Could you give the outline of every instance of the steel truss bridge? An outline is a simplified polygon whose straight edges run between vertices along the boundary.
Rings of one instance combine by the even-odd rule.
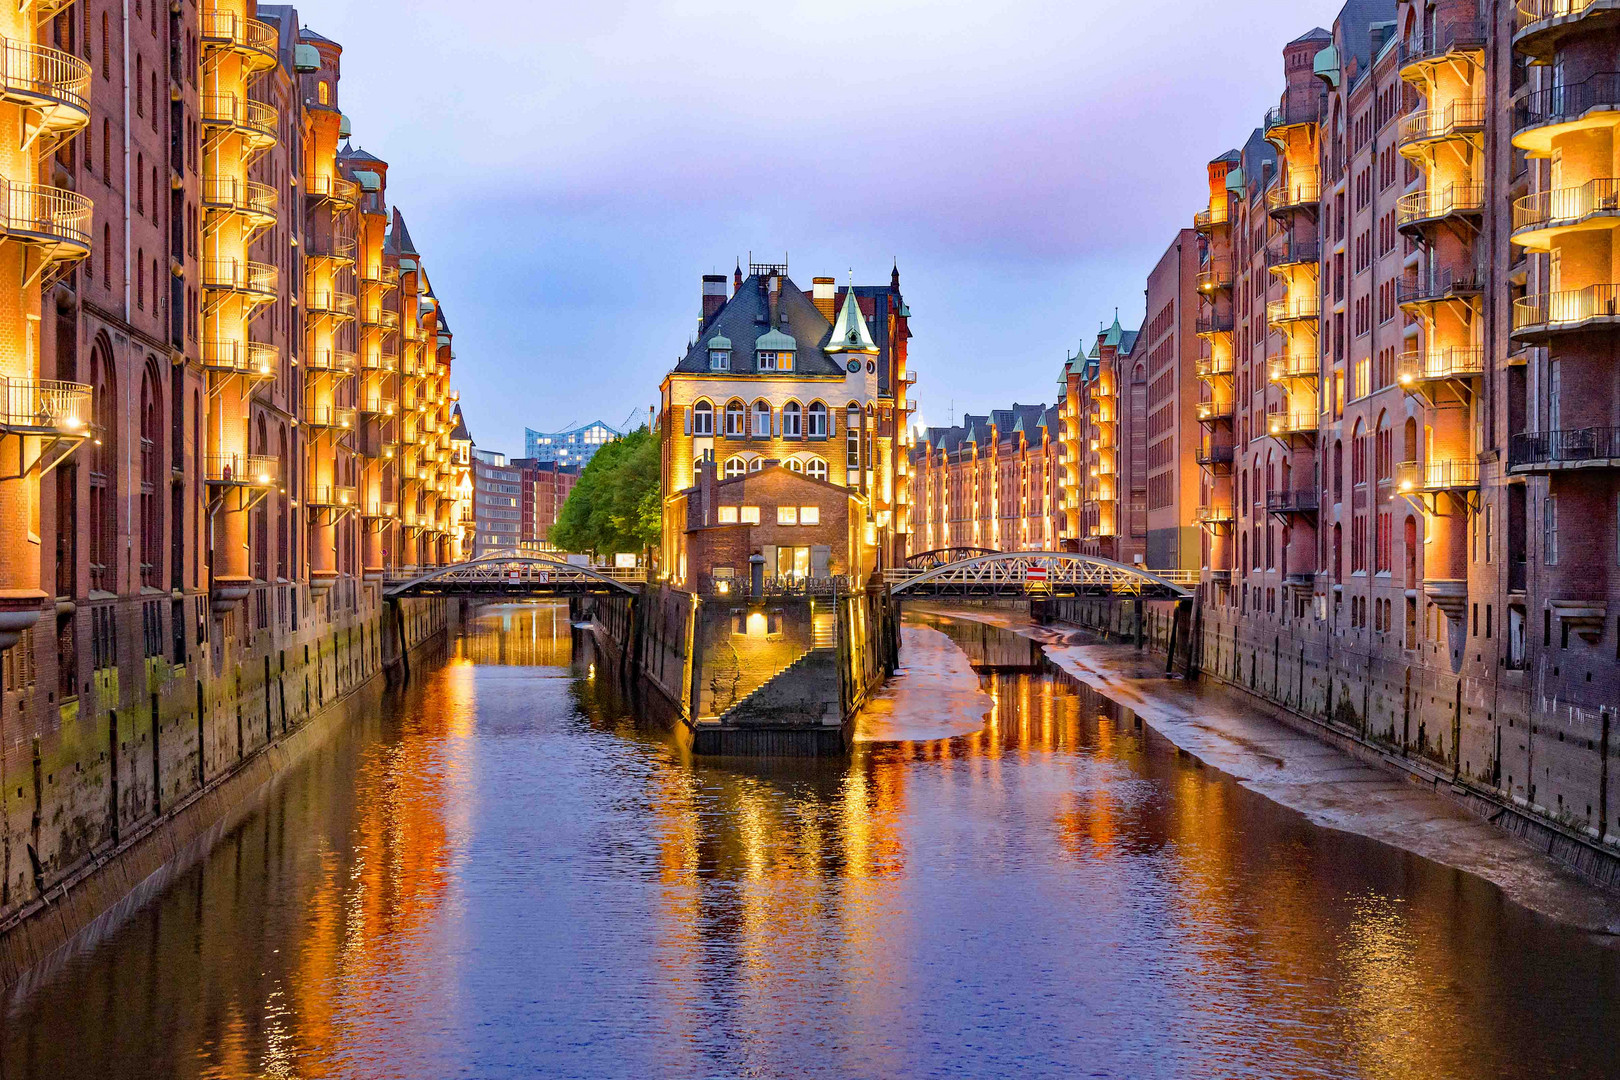
[[[628,569],[574,565],[560,558],[502,552],[408,576],[402,574],[384,579],[384,599],[425,596],[441,596],[524,599],[589,595],[639,595],[639,585],[645,581],[645,571],[640,568]]]
[[[1075,553],[1042,551],[976,554],[930,567],[909,566],[884,571],[885,580],[895,595],[950,597],[1124,596],[1150,598],[1183,599],[1193,596],[1187,586],[1196,584],[1197,572],[1155,572],[1101,558]],[[917,558],[939,554],[931,552]]]

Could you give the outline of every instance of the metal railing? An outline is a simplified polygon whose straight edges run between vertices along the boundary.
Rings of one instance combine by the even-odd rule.
[[[263,343],[213,339],[202,342],[202,360],[204,367],[211,370],[266,377],[274,377],[280,354],[274,345]]]
[[[1425,303],[1478,294],[1483,290],[1483,275],[1476,267],[1444,268],[1429,274],[1407,274],[1397,282],[1397,304]]]
[[[357,309],[357,301],[354,294],[330,288],[306,288],[305,301],[306,310],[322,314],[352,317]]]
[[[1320,242],[1315,239],[1304,240],[1291,238],[1280,244],[1266,249],[1266,263],[1268,269],[1298,264],[1320,262]]]
[[[1512,328],[1515,332],[1532,327],[1553,330],[1577,327],[1585,323],[1601,319],[1613,319],[1620,315],[1620,286],[1611,282],[1591,285],[1581,289],[1531,295],[1514,301]]]
[[[1582,428],[1514,434],[1509,441],[1509,468],[1515,468],[1614,461],[1620,461],[1620,427],[1586,427]]]
[[[1234,404],[1231,400],[1221,401],[1199,401],[1195,407],[1195,414],[1198,421],[1205,422],[1230,418],[1234,411]]]
[[[234,13],[204,10],[200,15],[202,40],[205,46],[226,47],[264,57],[273,63],[277,54],[278,35],[275,28],[259,20],[238,16]]]
[[[306,489],[306,504],[314,506],[341,507],[349,507],[358,505],[358,493],[356,487],[310,483]]]
[[[1234,317],[1232,313],[1212,313],[1206,312],[1198,315],[1195,324],[1195,333],[1202,335],[1209,335],[1221,333],[1231,333],[1234,327]]]
[[[306,425],[314,428],[353,429],[356,421],[356,413],[352,407],[306,403],[303,410],[303,420]]]
[[[1201,525],[1211,525],[1230,524],[1236,519],[1231,505],[1217,505],[1199,505],[1195,511],[1195,520]]]
[[[1274,324],[1315,319],[1320,315],[1320,298],[1314,294],[1298,296],[1291,296],[1281,300],[1268,302],[1266,306],[1266,315],[1268,324]]]
[[[1518,0],[1516,24],[1516,30],[1522,31],[1540,22],[1581,15],[1593,8],[1606,8],[1611,6],[1608,0]]]
[[[391,519],[398,516],[398,503],[373,500],[367,503],[362,516],[377,519]]]
[[[1398,463],[1396,467],[1395,480],[1397,489],[1402,493],[1414,491],[1438,491],[1474,487],[1479,484],[1479,464],[1478,460],[1458,459],[1422,461],[1409,461]]]
[[[374,350],[367,350],[362,357],[362,366],[364,370],[390,372],[396,370],[398,365],[397,354],[392,354],[383,349]]]
[[[1620,72],[1601,72],[1578,83],[1562,85],[1530,93],[1516,109],[1514,127],[1518,130],[1572,121],[1594,109],[1606,109],[1620,106]]]
[[[386,330],[396,330],[399,325],[399,313],[393,309],[380,308],[368,308],[361,319],[362,323],[367,326],[380,328]]]
[[[1437,220],[1459,214],[1476,214],[1482,212],[1486,201],[1484,185],[1453,183],[1437,189],[1414,192],[1401,196],[1397,201],[1397,227],[1422,221]]]
[[[1418,382],[1477,376],[1483,373],[1484,349],[1479,346],[1454,346],[1431,350],[1407,350],[1398,358],[1397,379],[1403,386]]]
[[[1575,223],[1597,214],[1620,214],[1620,180],[1612,178],[1595,178],[1579,186],[1540,191],[1517,199],[1513,207],[1513,228],[1515,232],[1562,223]]]
[[[1267,111],[1264,122],[1265,131],[1269,132],[1280,127],[1320,122],[1320,106],[1314,92],[1311,96],[1290,100],[1285,100]]]
[[[205,260],[203,266],[203,285],[205,289],[234,291],[272,298],[276,295],[279,283],[278,267],[270,264],[232,258],[228,259]]]
[[[201,119],[204,126],[233,129],[258,141],[272,143],[276,141],[279,115],[275,108],[265,103],[238,98],[234,93],[203,95],[201,99]]]
[[[1203,466],[1224,464],[1228,465],[1232,464],[1235,458],[1235,448],[1232,444],[1205,440],[1201,440],[1195,451],[1195,459],[1198,464]]]
[[[1313,487],[1268,492],[1266,505],[1268,512],[1279,513],[1303,513],[1316,512],[1319,508],[1319,494]]]
[[[340,176],[316,176],[305,178],[304,184],[306,196],[313,198],[326,199],[345,204],[352,204],[359,196],[359,185]]]
[[[1274,436],[1281,435],[1313,433],[1319,429],[1319,417],[1315,410],[1310,411],[1289,411],[1268,414],[1268,432]]]
[[[308,259],[320,259],[347,264],[351,264],[356,260],[357,244],[355,238],[336,236],[328,236],[323,238],[310,240],[307,255]]]
[[[91,241],[92,202],[76,192],[50,186],[14,183],[0,179],[4,194],[4,230],[6,235],[21,239],[38,239],[88,248]]]
[[[259,182],[238,180],[232,177],[203,177],[201,184],[201,199],[205,206],[252,214],[256,216],[273,218],[277,215],[278,195],[273,187]]]
[[[71,126],[78,126],[88,119],[91,66],[87,61],[55,48],[5,39],[0,54],[0,97],[36,107],[65,107],[82,115]]]
[[[343,350],[329,349],[317,349],[306,354],[305,364],[306,370],[352,374],[357,369],[357,358],[355,353]]]
[[[204,455],[204,471],[206,483],[226,486],[242,486],[268,488],[277,486],[280,479],[280,461],[272,456],[231,453],[213,453]]]
[[[4,378],[0,383],[0,391],[4,395],[0,426],[9,432],[74,435],[89,435],[91,415],[91,387],[84,384],[55,380]]]
[[[1203,265],[1197,275],[1197,287],[1204,292],[1230,288],[1234,281],[1234,271],[1230,262],[1222,259],[1215,259]]]
[[[393,400],[380,394],[371,394],[363,397],[359,406],[359,412],[377,415],[392,416],[395,410],[395,404]]]
[[[1271,358],[1267,366],[1269,381],[1278,382],[1294,379],[1306,379],[1318,377],[1320,366],[1319,355],[1314,351],[1296,350],[1290,353]]]
[[[1321,190],[1319,171],[1312,169],[1290,169],[1287,179],[1273,186],[1267,193],[1266,200],[1268,211],[1279,211],[1316,204],[1320,200]]]
[[[1224,224],[1229,221],[1229,211],[1225,205],[1217,206],[1212,206],[1195,214],[1194,221],[1194,228],[1200,231],[1208,230],[1215,225]]]
[[[1402,43],[1400,54],[1400,64],[1403,68],[1411,64],[1444,57],[1457,52],[1470,52],[1483,50],[1487,39],[1487,31],[1483,21],[1459,19],[1426,28],[1421,36]]]
[[[1196,360],[1195,369],[1197,377],[1205,379],[1233,375],[1235,371],[1234,358],[1230,354],[1222,356],[1208,356],[1200,357]]]
[[[1485,99],[1458,99],[1440,108],[1419,111],[1402,119],[1398,138],[1401,144],[1445,139],[1483,130],[1487,109]]]

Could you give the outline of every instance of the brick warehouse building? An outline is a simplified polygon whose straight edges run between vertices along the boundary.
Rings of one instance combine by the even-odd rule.
[[[15,133],[0,161],[11,195],[3,257],[16,263],[3,315],[11,343],[2,441],[16,452],[0,491],[10,535],[0,562],[0,641],[6,645],[0,719],[4,846],[0,915],[12,913],[277,737],[270,701],[282,731],[376,667],[380,576],[460,557],[464,468],[449,440],[451,336],[401,215],[386,204],[386,162],[345,145],[350,121],[338,110],[340,46],[300,27],[295,9],[235,0],[33,2],[0,16],[0,30],[37,73],[29,92],[0,94]],[[430,604],[410,620],[413,635],[441,616]]]
[[[953,547],[978,547],[1001,551],[1056,550],[1062,522],[1057,468],[1058,414],[1057,407],[1013,405],[1010,409],[963,417],[962,425],[926,428],[916,440],[911,451],[911,499],[914,520],[911,555]]]

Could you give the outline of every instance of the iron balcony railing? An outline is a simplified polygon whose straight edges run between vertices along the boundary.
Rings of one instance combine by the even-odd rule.
[[[1484,349],[1478,346],[1453,346],[1429,350],[1408,350],[1399,357],[1397,368],[1397,379],[1403,385],[1447,379],[1476,377],[1483,373]]]
[[[1314,264],[1320,261],[1320,242],[1315,239],[1298,239],[1290,238],[1277,246],[1266,249],[1266,261],[1268,269],[1272,269],[1300,264]]]
[[[1476,215],[1483,212],[1486,197],[1484,185],[1453,183],[1440,188],[1409,193],[1397,199],[1397,226],[1402,227],[1421,222],[1440,220],[1459,215]]]
[[[344,374],[353,374],[357,368],[357,358],[355,353],[346,350],[328,349],[315,349],[306,354],[305,364],[306,370]]]
[[[1577,187],[1551,189],[1534,193],[1516,200],[1513,207],[1513,228],[1515,232],[1565,224],[1574,224],[1600,214],[1620,214],[1620,181],[1613,178],[1595,178]]]
[[[397,330],[399,323],[399,312],[384,308],[368,308],[360,320],[364,325],[385,330]]]
[[[1509,467],[1517,469],[1554,468],[1620,461],[1620,427],[1586,427],[1573,429],[1523,433],[1512,436],[1509,446]]]
[[[1319,494],[1313,487],[1300,489],[1272,491],[1267,494],[1267,511],[1275,513],[1315,513],[1319,507]]]
[[[1268,431],[1273,436],[1311,433],[1317,431],[1319,426],[1319,416],[1314,410],[1306,411],[1271,412],[1268,416]]]
[[[303,410],[303,420],[306,425],[313,428],[324,429],[349,430],[355,428],[356,414],[354,408],[327,404],[306,403]]]
[[[1456,459],[1446,459],[1423,462],[1415,461],[1400,462],[1396,467],[1395,483],[1398,490],[1403,493],[1418,491],[1441,491],[1476,487],[1479,483],[1479,464],[1478,460]]]
[[[271,264],[234,259],[206,260],[203,265],[203,284],[205,289],[238,292],[264,298],[274,298],[278,290],[279,280],[278,268]]]
[[[357,307],[357,301],[354,294],[330,288],[306,288],[305,301],[306,310],[312,313],[353,318]]]
[[[280,354],[274,345],[262,343],[215,339],[202,342],[202,359],[204,367],[213,371],[267,378],[275,376]]]
[[[55,380],[4,378],[0,383],[0,390],[4,396],[0,424],[7,432],[27,434],[76,435],[90,435],[91,403],[91,387],[84,384]]]
[[[53,130],[69,130],[81,127],[89,120],[89,87],[91,79],[91,66],[87,61],[55,48],[20,41],[4,40],[0,55],[0,98],[48,113],[47,126]]]
[[[398,516],[398,502],[373,500],[367,503],[362,516],[375,519],[392,519]]]
[[[397,354],[393,354],[381,349],[374,349],[365,351],[362,357],[362,366],[364,370],[390,372],[396,370],[398,365]]]
[[[1201,267],[1197,275],[1197,285],[1200,291],[1205,292],[1231,288],[1234,281],[1234,271],[1230,261],[1222,259],[1212,259]]]
[[[1232,444],[1217,441],[1201,440],[1195,452],[1195,459],[1199,465],[1230,465],[1235,460],[1235,449]]]
[[[386,416],[392,416],[395,411],[395,401],[379,393],[363,396],[358,410],[363,413]]]
[[[234,93],[203,95],[201,99],[201,120],[205,127],[226,128],[237,132],[258,145],[273,145],[276,140],[279,114],[275,108],[262,102],[238,98]]]
[[[306,503],[311,506],[326,507],[353,507],[358,505],[358,493],[356,487],[311,483],[306,490]]]
[[[1601,9],[1611,7],[1610,0],[1519,0],[1517,7],[1516,29],[1522,31],[1542,22],[1581,15],[1594,8]]]
[[[1268,211],[1277,212],[1316,205],[1321,197],[1320,175],[1316,169],[1291,168],[1287,177],[1269,190],[1266,197]]]
[[[252,181],[245,181],[230,177],[217,177],[212,176],[201,179],[201,199],[206,208],[235,212],[273,220],[277,214],[278,198],[276,190],[269,185]]]
[[[16,183],[0,179],[0,190],[4,196],[4,232],[6,237],[22,241],[89,250],[91,239],[92,202],[74,191],[49,186]]]
[[[1412,64],[1435,60],[1457,53],[1482,51],[1487,41],[1487,28],[1481,20],[1459,19],[1427,27],[1424,34],[1402,43],[1400,54],[1400,64],[1403,68]]]
[[[204,470],[206,482],[221,486],[237,486],[267,488],[276,487],[280,481],[280,464],[277,458],[270,456],[233,453],[211,453],[204,456]]]
[[[1234,326],[1234,316],[1231,312],[1221,313],[1206,312],[1198,315],[1195,324],[1195,332],[1200,335],[1210,335],[1231,333]]]
[[[1229,211],[1225,205],[1212,206],[1195,214],[1194,225],[1198,231],[1207,231],[1218,225],[1226,224],[1229,219]]]
[[[1483,290],[1483,276],[1476,267],[1444,268],[1428,274],[1408,274],[1397,282],[1397,303],[1402,305],[1428,303],[1477,295]]]
[[[1484,99],[1458,99],[1440,108],[1421,111],[1410,115],[1402,120],[1398,139],[1402,146],[1420,142],[1444,140],[1459,136],[1475,134],[1483,130],[1488,105]]]
[[[1196,376],[1204,379],[1232,376],[1235,370],[1234,359],[1230,354],[1218,356],[1214,355],[1199,357],[1196,362]]]
[[[1265,116],[1264,126],[1267,133],[1277,128],[1305,124],[1317,123],[1320,118],[1320,109],[1319,98],[1313,93],[1309,95],[1303,95],[1284,101],[1268,110]]]
[[[1306,294],[1269,302],[1266,307],[1268,325],[1316,319],[1320,310],[1320,300],[1316,294]]]
[[[332,201],[344,205],[351,205],[359,198],[359,187],[357,183],[336,175],[307,177],[304,182],[306,197]]]
[[[1319,357],[1314,349],[1296,349],[1288,353],[1271,358],[1268,362],[1267,368],[1269,381],[1280,382],[1295,379],[1309,379],[1318,377],[1320,365]]]
[[[1530,295],[1515,301],[1511,328],[1515,331],[1575,329],[1592,322],[1611,320],[1620,315],[1620,285],[1613,283],[1593,284],[1582,289]]]
[[[1215,400],[1213,401],[1201,401],[1196,404],[1195,409],[1196,418],[1201,422],[1211,422],[1232,418],[1234,411],[1234,403],[1229,400]]]
[[[357,244],[354,238],[335,236],[327,236],[309,241],[308,258],[325,260],[348,265],[355,263],[357,248]]]
[[[1235,516],[1234,511],[1231,505],[1218,505],[1202,505],[1197,507],[1195,511],[1196,520],[1201,524],[1208,525],[1220,525],[1233,523]]]
[[[1553,124],[1570,122],[1595,109],[1611,109],[1620,106],[1620,72],[1603,72],[1591,76],[1579,83],[1556,86],[1528,94],[1516,110],[1514,125],[1516,131]]]
[[[273,66],[277,56],[278,35],[274,27],[262,21],[215,10],[204,10],[200,16],[202,41],[205,47],[226,48],[245,54],[258,68]]]

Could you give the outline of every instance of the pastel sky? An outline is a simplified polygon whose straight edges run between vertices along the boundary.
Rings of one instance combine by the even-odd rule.
[[[456,383],[475,440],[490,449],[522,454],[522,429],[646,417],[661,378],[694,333],[702,273],[730,271],[737,257],[786,258],[801,286],[820,273],[879,283],[897,257],[913,321],[912,359],[924,423],[1009,403],[1050,401],[1060,362],[1119,307],[1123,322],[1140,322],[1145,273],[1197,207],[1207,160],[1243,141],[1281,91],[1281,45],[1315,25],[1329,25],[1340,4],[1321,0],[1178,0],[1119,4],[1090,0],[484,0],[311,0],[298,10],[305,24],[345,45],[341,100],[358,144],[390,161],[390,196],[404,212],[456,335]]]

